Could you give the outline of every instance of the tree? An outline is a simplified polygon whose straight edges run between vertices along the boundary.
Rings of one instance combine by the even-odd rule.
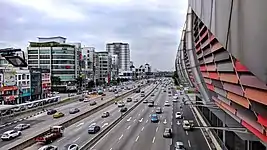
[[[88,89],[93,88],[95,84],[93,80],[92,80],[88,82],[87,87]]]
[[[51,81],[53,86],[54,85],[61,85],[61,81],[60,77],[56,76],[52,76]]]

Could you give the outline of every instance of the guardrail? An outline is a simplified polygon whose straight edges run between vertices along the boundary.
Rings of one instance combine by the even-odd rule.
[[[80,148],[80,150],[87,150],[91,148],[97,142],[106,134],[120,122],[121,122],[123,118],[124,118],[133,110],[144,100],[157,88],[159,84],[157,85],[144,97],[139,101],[132,107],[126,112],[123,114],[109,125],[108,127],[103,130],[91,140],[89,141]]]
[[[87,117],[88,117],[96,112],[105,108],[109,106],[114,103],[114,101],[118,99],[122,99],[128,96],[133,93],[134,93],[136,88],[133,89],[123,94],[116,98],[114,98],[105,103],[98,106],[80,115],[70,119],[66,120],[59,124],[60,125],[66,128],[67,127]],[[12,146],[7,146],[9,145],[2,147],[2,148],[10,150],[21,150],[30,146],[37,142],[35,140],[35,139],[40,136],[42,136],[49,132],[49,128],[46,129],[40,133],[33,137],[31,137],[24,141],[19,143],[19,141],[16,145]],[[141,86],[144,87],[145,85]]]

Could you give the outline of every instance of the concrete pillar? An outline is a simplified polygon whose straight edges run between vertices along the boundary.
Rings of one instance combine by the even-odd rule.
[[[250,150],[250,141],[245,142],[247,143],[247,149],[245,150]]]
[[[226,139],[226,132],[227,131],[223,130],[223,143],[225,143]],[[223,123],[223,127],[226,127],[225,123]]]

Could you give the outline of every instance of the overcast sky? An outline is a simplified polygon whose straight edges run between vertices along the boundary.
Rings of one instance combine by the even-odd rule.
[[[0,0],[0,47],[18,47],[25,50],[29,41],[36,41],[38,36],[44,37],[53,36],[62,36],[66,37],[68,42],[81,42],[83,46],[94,46],[98,52],[104,50],[106,42],[127,42],[130,44],[131,58],[134,62],[136,66],[146,63],[150,63],[154,69],[165,70],[173,70],[176,51],[182,28],[185,20],[187,7],[187,0]]]

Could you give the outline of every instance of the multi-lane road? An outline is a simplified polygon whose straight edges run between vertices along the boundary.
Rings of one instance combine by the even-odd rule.
[[[75,143],[81,146],[85,144],[88,140],[92,139],[95,135],[89,135],[87,131],[88,131],[88,127],[92,124],[95,124],[101,127],[101,131],[105,128],[116,119],[121,116],[120,108],[118,108],[118,106],[114,104],[107,107],[102,110],[97,112],[90,116],[70,126],[64,130],[64,136],[51,144],[57,146],[60,150],[65,148],[66,145]],[[26,149],[27,150],[34,150],[38,149],[41,145],[37,143]],[[127,97],[131,97],[133,100],[137,98],[140,99],[140,93],[135,93]],[[125,105],[128,109],[132,106],[134,102],[127,102],[126,104],[126,97],[125,99]],[[149,87],[145,87],[144,89],[147,93],[153,89],[153,88],[154,87],[150,86]],[[106,118],[101,117],[104,112],[109,112],[110,116]]]
[[[167,150],[169,149],[174,150],[174,143],[180,141],[184,143],[185,147],[189,150],[208,150],[210,149],[203,135],[199,129],[196,129],[192,131],[184,131],[182,127],[182,119],[176,119],[174,114],[178,111],[183,113],[184,118],[194,120],[194,124],[197,124],[194,115],[189,106],[182,104],[181,100],[184,95],[180,95],[179,102],[172,102],[172,96],[162,90],[161,84],[154,92],[154,96],[149,95],[146,99],[149,100],[154,100],[155,106],[149,108],[147,104],[141,103],[124,118],[110,131],[97,142],[90,150],[137,150],[141,149],[148,150]],[[74,143],[82,146],[96,136],[98,134],[88,134],[88,128],[91,124],[95,124],[101,127],[102,131],[121,115],[120,108],[115,104],[107,107],[76,123],[65,129],[63,137],[53,142],[52,145],[57,146],[59,150],[65,149],[65,145]],[[82,112],[93,108],[115,97],[113,93],[108,93],[102,102],[98,97],[96,106],[90,106],[82,102],[77,102],[68,104],[55,109],[62,112],[67,116],[59,119],[53,119],[52,117],[45,114],[41,114],[24,121],[23,123],[29,123],[33,126],[29,129],[23,131],[22,136],[16,139],[10,141],[0,142],[0,150],[2,150],[7,145],[14,144],[18,140],[26,139],[28,136],[36,134],[42,128],[47,128],[47,125],[51,126],[72,117],[69,113],[70,108],[79,108],[81,112],[73,115],[77,116]],[[150,115],[155,113],[155,107],[161,107],[163,111],[159,116],[159,123],[152,123]],[[163,133],[165,128],[172,128],[173,132],[173,138],[164,138]],[[42,146],[37,143],[26,149],[27,150],[36,150]],[[129,97],[141,99],[140,93],[134,93],[127,97]],[[151,86],[148,86],[142,89],[147,93],[153,89],[155,85]],[[126,102],[125,104],[128,109],[134,106],[135,102]],[[106,118],[101,117],[104,112],[109,112],[110,116]],[[0,130],[0,133],[13,128],[15,125]],[[171,106],[163,106],[166,101],[170,102]],[[172,94],[173,95],[177,92],[173,89]]]

